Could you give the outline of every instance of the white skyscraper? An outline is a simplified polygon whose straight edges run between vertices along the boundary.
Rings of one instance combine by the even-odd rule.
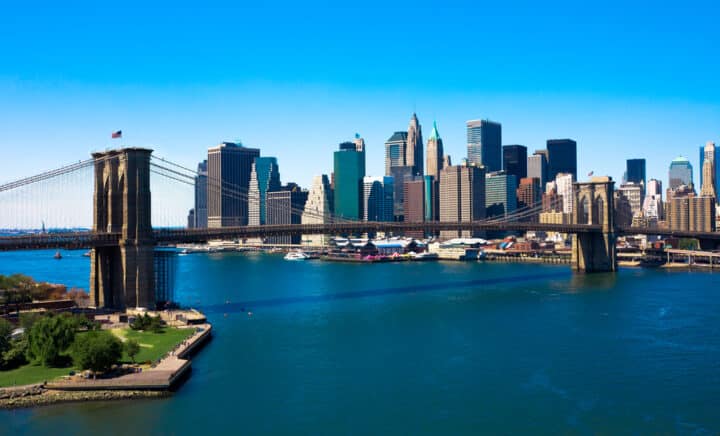
[[[572,173],[561,173],[556,176],[555,181],[558,195],[562,198],[563,208],[563,213],[573,214],[574,208],[573,179]]]
[[[308,198],[301,218],[301,224],[323,224],[331,222],[332,206],[332,193],[327,175],[318,175],[313,178],[313,184],[308,194]],[[306,245],[319,246],[325,246],[329,240],[329,235],[303,235],[302,239],[302,243]]]

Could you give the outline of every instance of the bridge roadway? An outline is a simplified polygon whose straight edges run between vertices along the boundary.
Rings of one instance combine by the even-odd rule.
[[[420,223],[398,222],[348,222],[344,223],[244,226],[207,229],[157,229],[153,230],[155,243],[161,245],[188,243],[200,243],[218,239],[236,239],[298,234],[354,234],[383,232],[397,234],[408,231],[422,231],[429,233],[458,230],[473,231],[547,231],[566,233],[602,233],[601,225],[575,224],[549,224],[526,222],[497,222],[477,221],[475,222],[424,222]],[[33,249],[73,249],[114,246],[120,245],[121,233],[96,233],[88,232],[77,232],[34,234],[0,237],[0,251],[9,251]],[[647,234],[681,238],[695,238],[706,241],[720,241],[720,233],[691,232],[654,228],[619,227],[615,229],[617,235],[628,235]]]

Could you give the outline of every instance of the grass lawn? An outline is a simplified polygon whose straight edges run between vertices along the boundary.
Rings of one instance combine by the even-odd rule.
[[[6,371],[0,371],[0,387],[7,387],[15,385],[24,385],[42,382],[46,380],[49,381],[64,375],[68,375],[74,368],[47,368],[40,365],[28,364],[15,369]]]
[[[144,362],[149,361],[153,362],[163,356],[177,345],[196,332],[194,328],[181,329],[166,327],[159,333],[155,333],[148,331],[137,331],[130,329],[113,329],[112,332],[122,340],[133,339],[137,340],[140,345],[140,351],[135,358],[135,362]],[[130,357],[124,352],[121,362],[126,363],[131,363]]]

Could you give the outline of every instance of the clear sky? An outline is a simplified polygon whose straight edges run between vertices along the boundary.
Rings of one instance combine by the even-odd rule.
[[[485,117],[502,123],[504,144],[525,144],[531,151],[544,147],[545,139],[570,137],[578,141],[579,174],[608,174],[620,180],[627,158],[646,157],[648,177],[661,178],[666,185],[669,161],[680,154],[690,158],[697,178],[698,147],[709,140],[720,142],[720,6],[714,1],[686,1],[667,6],[654,2],[478,2],[356,2],[354,7],[337,7],[338,2],[273,2],[265,6],[243,6],[243,2],[172,2],[147,6],[142,2],[114,2],[114,7],[98,6],[107,2],[5,2],[0,19],[0,181],[7,181],[89,157],[91,151],[119,145],[150,146],[160,155],[193,168],[206,154],[207,147],[235,138],[278,158],[283,182],[295,181],[307,187],[313,174],[332,172],[332,150],[358,132],[367,140],[369,175],[383,175],[384,142],[395,130],[405,130],[413,110],[418,113],[426,139],[436,118],[447,151],[455,162],[466,156],[465,120]],[[123,129],[123,142],[110,141],[110,132]]]

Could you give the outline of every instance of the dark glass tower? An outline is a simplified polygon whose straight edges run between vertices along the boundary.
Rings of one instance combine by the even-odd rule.
[[[626,165],[626,181],[632,183],[641,183],[645,186],[646,180],[646,163],[645,159],[628,159]]]
[[[501,144],[502,140],[501,129],[501,124],[487,120],[471,120],[467,122],[468,163],[472,164],[485,166],[487,171],[498,171],[502,170],[502,157]]]
[[[507,173],[505,174],[515,175],[517,181],[518,180],[527,177],[527,147],[520,145],[507,145],[503,147],[503,170]]]
[[[577,180],[577,142],[571,139],[551,139],[547,141],[548,165],[548,180],[554,180],[557,174],[562,173],[567,173],[572,174],[573,180]]]

